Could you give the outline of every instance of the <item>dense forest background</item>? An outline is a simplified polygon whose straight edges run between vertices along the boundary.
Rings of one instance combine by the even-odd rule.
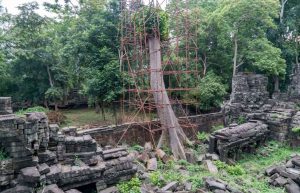
[[[63,103],[75,91],[89,99],[90,104],[104,104],[108,105],[120,98],[122,92],[125,74],[120,71],[119,53],[120,47],[120,25],[121,17],[118,0],[80,0],[75,4],[68,0],[63,5],[54,0],[53,3],[45,3],[43,8],[55,16],[48,17],[37,14],[38,3],[34,2],[23,4],[17,8],[21,11],[16,15],[10,15],[2,6],[0,20],[0,96],[12,96],[15,102],[26,102],[32,105],[51,105],[57,108],[59,103]],[[190,0],[191,17],[196,25],[192,26],[197,32],[200,60],[198,65],[201,72],[199,79],[193,81],[198,81],[198,88],[180,97],[185,98],[191,98],[198,101],[200,109],[206,110],[219,106],[230,89],[232,76],[238,72],[257,73],[266,74],[269,78],[271,92],[286,91],[294,66],[299,66],[300,18],[300,0]],[[165,9],[172,9],[172,2]],[[172,22],[169,22],[169,28],[172,29]]]

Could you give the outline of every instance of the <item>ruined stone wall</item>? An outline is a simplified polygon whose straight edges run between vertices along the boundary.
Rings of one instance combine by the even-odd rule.
[[[61,131],[57,125],[49,125],[47,116],[43,113],[30,113],[21,118],[7,112],[0,116],[0,147],[3,148],[9,157],[3,161],[0,161],[0,191],[7,193],[23,192],[26,193],[38,192],[39,189],[56,189],[60,192],[85,185],[94,184],[99,192],[100,191],[111,185],[123,180],[130,179],[135,173],[137,169],[133,162],[133,158],[128,154],[127,150],[121,147],[112,149],[102,149],[90,135],[77,135],[76,129],[71,131]],[[8,109],[9,103],[0,100],[0,104],[8,104],[8,105],[2,105],[0,110]],[[7,97],[1,99],[7,101]]]
[[[152,133],[154,138],[151,137],[150,132],[147,128],[150,123],[144,122],[146,123],[131,123],[115,126],[111,126],[107,127],[90,129],[79,131],[77,132],[82,135],[87,134],[91,135],[97,142],[103,146],[109,145],[113,145],[117,144],[119,140],[123,136],[123,137],[120,143],[124,143],[132,145],[138,144],[142,145],[149,141],[158,141],[159,137],[160,137],[161,131],[154,131],[159,128],[159,122],[152,122],[151,124],[153,132]],[[194,130],[190,128],[183,128],[188,137],[193,138],[198,131],[209,131],[214,126],[223,125],[224,121],[224,115],[220,112],[218,113],[214,113],[201,115],[191,116],[188,117],[190,123],[196,126]],[[186,118],[179,118],[179,122],[186,122]],[[126,130],[127,131],[124,136],[123,135]]]
[[[300,67],[294,69],[295,72],[294,73],[291,77],[291,83],[288,89],[288,95],[290,99],[294,100],[299,102],[300,100]]]

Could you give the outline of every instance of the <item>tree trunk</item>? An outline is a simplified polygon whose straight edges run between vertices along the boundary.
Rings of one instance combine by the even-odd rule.
[[[104,108],[104,105],[102,101],[101,105],[101,109],[103,120],[106,120]]]
[[[296,70],[295,68],[296,72],[296,73],[300,73],[299,57],[298,46],[299,48],[298,35],[299,34],[296,34],[295,41],[296,45],[295,46],[296,53],[295,54]]]
[[[100,112],[100,107],[99,102],[95,102],[95,111],[98,115]]]
[[[279,87],[279,78],[280,77],[276,76],[274,78],[274,90],[275,94],[276,92],[280,92]]]
[[[237,71],[237,61],[238,47],[237,38],[235,34],[234,36],[234,51],[233,66],[233,76],[235,76]]]
[[[59,112],[57,111],[59,110],[57,102],[55,102],[55,112]]]
[[[165,88],[165,85],[163,79],[163,75],[161,61],[161,52],[160,41],[158,37],[150,37],[148,41],[149,43],[150,65],[151,73],[150,77],[150,81],[151,89],[153,93],[158,115],[160,119],[161,125],[163,129],[163,134],[162,138],[164,137],[166,131],[168,132],[169,138],[170,147],[175,158],[178,159],[186,159],[183,143],[188,140],[178,122],[178,120],[173,110]],[[161,142],[163,139],[161,139],[160,144]]]
[[[281,0],[281,4],[280,17],[280,24],[284,23],[283,22],[284,12],[285,4],[286,4],[288,0]]]

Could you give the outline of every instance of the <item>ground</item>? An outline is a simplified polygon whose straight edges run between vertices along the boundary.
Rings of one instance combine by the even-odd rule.
[[[157,171],[150,173],[150,180],[151,184],[162,187],[169,182],[175,181],[184,182],[191,182],[194,190],[204,187],[203,181],[203,177],[212,176],[228,183],[233,187],[244,192],[249,192],[249,191],[261,193],[283,193],[284,189],[273,187],[268,185],[267,178],[264,173],[267,168],[285,161],[294,153],[300,153],[300,149],[295,150],[285,145],[272,141],[259,148],[255,154],[243,154],[242,159],[238,161],[236,165],[231,166],[219,161],[215,162],[219,170],[218,175],[213,175],[208,172],[203,165],[193,164],[188,163],[185,161],[181,160],[174,162],[169,162],[169,164],[163,164],[159,161],[159,168]],[[199,154],[202,152],[195,152],[195,154]],[[135,182],[130,184],[139,184]]]
[[[74,126],[86,128],[93,128],[101,126],[114,125],[123,123],[127,122],[140,121],[147,121],[151,119],[152,119],[151,117],[143,118],[142,115],[137,116],[133,121],[132,118],[135,112],[126,112],[124,116],[121,110],[116,110],[116,117],[111,109],[105,109],[105,119],[103,118],[102,113],[96,113],[94,108],[86,108],[82,109],[79,109],[61,110],[61,111],[66,118],[65,121],[62,126]],[[155,115],[153,113],[153,118],[154,118]],[[150,116],[152,116],[151,113]]]

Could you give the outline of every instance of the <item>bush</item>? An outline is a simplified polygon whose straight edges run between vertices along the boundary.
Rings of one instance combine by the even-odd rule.
[[[130,180],[131,181],[121,183],[117,185],[117,187],[120,193],[139,193],[141,192],[140,187],[141,189],[141,184],[142,184],[140,180],[138,179],[140,178],[135,177]]]
[[[150,180],[151,184],[156,185],[154,186],[162,187],[163,185],[162,178],[160,172],[157,171],[155,172],[150,173]]]
[[[235,176],[237,176],[242,175],[246,173],[244,169],[241,165],[238,164],[234,165],[229,165],[224,162],[218,160],[214,162],[218,169],[220,170],[224,170],[229,174]]]
[[[197,139],[200,141],[204,141],[208,139],[209,134],[208,134],[205,132],[198,132],[197,135]]]
[[[217,131],[224,128],[224,125],[220,124],[222,125],[216,125],[212,126],[212,131],[214,131],[212,132]]]
[[[202,110],[210,110],[217,107],[220,107],[223,101],[225,95],[227,94],[226,89],[226,85],[222,84],[220,77],[217,76],[213,73],[208,73],[200,82],[200,83],[197,88],[196,88],[188,93],[184,98],[188,101],[193,101],[198,104],[199,104],[198,107]]]
[[[292,127],[292,132],[298,134],[300,134],[300,127],[294,127],[293,129]]]
[[[243,116],[239,116],[237,122],[239,125],[245,123],[246,123],[246,118]]]
[[[27,113],[40,112],[45,112],[45,113],[49,111],[48,109],[41,106],[34,106],[36,107],[32,107],[24,110],[25,109],[20,110],[17,112],[15,113],[18,115],[23,115]]]

